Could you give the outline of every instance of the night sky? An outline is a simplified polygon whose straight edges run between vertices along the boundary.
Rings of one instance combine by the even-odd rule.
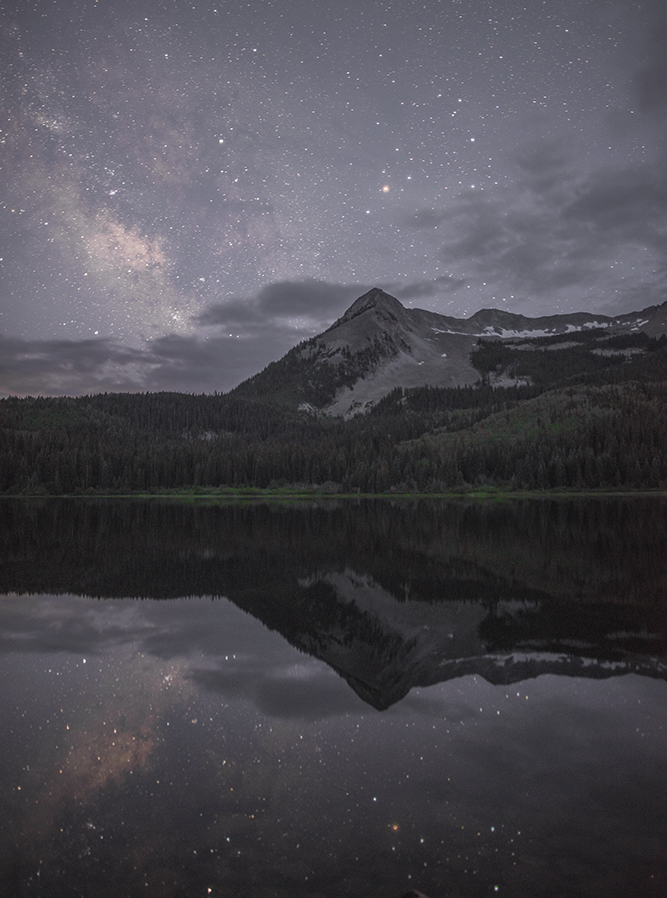
[[[612,314],[664,302],[667,231],[667,11],[663,0],[421,0],[414,2],[267,0],[257,3],[204,0],[0,0],[0,395],[81,393],[117,390],[226,391],[334,321],[356,297],[377,284],[407,304],[465,318],[488,306],[530,315],[584,310]]]

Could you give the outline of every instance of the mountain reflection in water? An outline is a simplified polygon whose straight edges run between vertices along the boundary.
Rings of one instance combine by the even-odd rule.
[[[667,735],[667,502],[656,499],[536,500],[500,503],[427,501],[236,504],[82,500],[0,501],[0,762],[3,815],[0,825],[0,893],[16,895],[105,895],[397,896],[411,887],[438,896],[667,895],[665,786]]]

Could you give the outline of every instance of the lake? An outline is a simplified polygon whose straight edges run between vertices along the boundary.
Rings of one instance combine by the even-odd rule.
[[[667,500],[659,497],[493,500],[387,500],[219,503],[166,500],[0,500],[0,894],[10,896],[329,898],[398,898],[413,888],[433,898],[600,896],[667,896]]]

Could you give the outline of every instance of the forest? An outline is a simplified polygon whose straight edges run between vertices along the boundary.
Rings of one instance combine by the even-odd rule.
[[[0,400],[0,495],[64,495],[150,493],[175,490],[208,491],[250,488],[268,489],[295,488],[331,493],[434,493],[486,488],[502,490],[657,490],[667,486],[667,341],[638,335],[620,338],[619,351],[594,355],[575,334],[565,349],[549,350],[482,340],[473,358],[480,373],[480,383],[471,387],[395,389],[366,413],[345,419],[313,411],[298,411],[286,404],[237,391],[211,395],[168,393],[109,393],[79,397],[10,397]],[[491,373],[513,366],[514,386],[492,386]]]

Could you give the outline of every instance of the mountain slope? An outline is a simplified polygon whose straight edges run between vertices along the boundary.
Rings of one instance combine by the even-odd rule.
[[[354,302],[341,318],[321,334],[298,345],[282,358],[236,388],[231,394],[241,397],[271,399],[290,408],[315,409],[337,416],[345,416],[367,410],[396,387],[409,388],[425,386],[449,387],[466,386],[479,382],[483,371],[470,358],[480,340],[507,341],[539,340],[559,335],[600,332],[604,335],[643,333],[656,336],[667,331],[667,304],[616,317],[579,313],[532,318],[494,309],[482,309],[468,319],[459,319],[420,309],[407,309],[396,299],[378,288],[373,288]],[[531,381],[516,374],[507,376],[498,363],[492,381],[498,385]],[[538,352],[547,347],[537,346]]]

